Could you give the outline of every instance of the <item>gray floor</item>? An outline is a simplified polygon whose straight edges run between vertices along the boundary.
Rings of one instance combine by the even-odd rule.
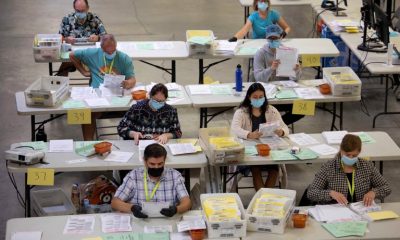
[[[72,1],[58,0],[39,0],[35,1],[17,0],[2,0],[0,11],[0,52],[1,92],[0,96],[1,116],[0,132],[4,135],[0,136],[0,153],[7,149],[11,143],[30,140],[29,117],[17,115],[14,97],[14,92],[24,90],[29,84],[40,76],[47,74],[47,65],[34,62],[31,49],[34,33],[54,33],[58,31],[58,27],[62,16],[72,11]],[[102,18],[108,32],[115,34],[119,40],[185,40],[185,29],[212,29],[217,37],[222,39],[230,37],[243,25],[243,10],[238,1],[228,0],[209,1],[201,0],[188,0],[184,1],[172,0],[147,1],[143,0],[130,1],[126,0],[110,1],[102,0],[90,1],[91,10]],[[365,114],[360,103],[345,104],[345,128],[351,131],[372,130],[372,116],[383,109],[384,89],[377,79],[363,80],[363,95],[369,114]],[[4,163],[0,169],[0,200],[4,207],[0,217],[0,236],[4,236],[6,221],[11,218],[22,217],[23,211],[16,201],[16,194],[8,178]],[[285,17],[293,29],[288,37],[305,37],[311,29],[311,7],[277,7]],[[292,165],[288,167],[289,175],[289,188],[298,190],[298,195],[301,195],[305,187],[312,180],[314,172],[321,166],[315,164],[311,165]],[[330,117],[327,113],[318,111],[315,117],[307,117],[295,125],[296,132],[314,133],[328,130]],[[46,130],[49,139],[72,138],[76,140],[82,140],[80,128],[66,125],[66,120],[62,119],[46,125]],[[198,111],[194,109],[180,109],[179,113],[184,137],[196,137],[199,123]],[[197,83],[197,62],[193,60],[177,61],[177,82],[183,84]],[[138,80],[144,82],[168,82],[170,76],[134,60]],[[384,175],[391,183],[393,191],[386,201],[400,201],[399,170],[400,162],[385,163]],[[236,63],[245,63],[237,60],[230,60],[211,69],[207,74],[216,80],[223,82],[232,82]],[[388,132],[396,142],[400,144],[400,116],[380,116],[376,130]],[[68,187],[74,182],[90,178],[93,174],[68,174],[56,178],[56,185]],[[217,118],[210,126],[223,126],[229,123],[233,113],[229,112]],[[395,101],[394,92],[390,91],[389,109],[400,111],[400,103]],[[240,193],[247,204],[254,191],[248,190]],[[306,69],[304,79],[312,79],[315,73]],[[20,189],[22,189],[22,176],[16,175],[17,181]],[[168,67],[169,62],[158,62]]]

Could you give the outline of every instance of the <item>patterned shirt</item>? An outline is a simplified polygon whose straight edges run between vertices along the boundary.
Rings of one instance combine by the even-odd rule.
[[[160,179],[160,184],[154,196],[150,201],[153,202],[168,202],[172,205],[176,205],[180,202],[182,198],[189,196],[184,183],[184,179],[178,171],[170,168],[165,168],[163,173]],[[144,187],[144,174],[145,168],[141,167],[133,170],[127,174],[123,181],[122,185],[118,188],[114,196],[120,199],[125,202],[131,203],[135,205],[141,205],[142,202],[146,202],[146,197]],[[150,196],[153,190],[157,183],[149,178],[147,175],[147,181],[148,195]]]
[[[323,165],[316,175],[314,180],[308,189],[307,196],[311,201],[319,203],[329,203],[333,200],[328,193],[332,190],[342,193],[347,199],[349,192],[346,173],[342,170],[340,154],[335,157],[335,158],[323,164]],[[361,159],[359,159],[355,165],[355,175],[354,179],[355,183],[354,202],[362,201],[365,194],[372,190],[375,192],[377,199],[383,199],[391,193],[391,190],[387,182],[371,162]]]
[[[119,124],[117,128],[119,134],[122,138],[126,139],[130,139],[129,132],[132,131],[140,132],[143,134],[158,134],[169,133],[173,134],[173,138],[180,138],[182,134],[178,117],[176,109],[166,103],[160,110],[154,111],[149,105],[149,100],[143,100],[132,106],[125,115]]]
[[[86,21],[82,24],[78,23],[77,18],[74,13],[69,14],[63,18],[60,27],[59,33],[64,37],[68,37],[70,36],[76,38],[87,38],[91,35],[96,35],[101,36],[106,34],[105,28],[102,22],[98,16],[90,12],[87,13],[87,17]]]

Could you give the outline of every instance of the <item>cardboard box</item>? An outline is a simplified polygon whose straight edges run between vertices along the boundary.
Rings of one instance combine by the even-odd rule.
[[[291,212],[294,206],[296,197],[296,191],[292,190],[283,189],[267,188],[261,188],[254,196],[251,201],[248,207],[246,212],[247,230],[250,231],[267,232],[272,233],[283,234],[287,223],[290,219]],[[253,207],[257,199],[264,193],[269,193],[278,195],[285,196],[291,199],[291,202],[285,205],[285,215],[283,218],[265,217],[252,215]]]
[[[205,216],[208,234],[208,238],[238,238],[246,236],[247,223],[245,219],[245,211],[243,205],[239,196],[237,193],[222,193],[218,194],[217,193],[213,194],[200,194],[200,198],[203,209],[203,204],[204,200],[210,197],[216,197],[231,196],[235,197],[237,203],[241,214],[241,220],[234,221],[228,222],[210,222],[207,217],[203,210],[203,215]]]
[[[51,76],[44,76],[32,83],[24,92],[25,94],[26,104],[30,106],[52,107],[63,101],[68,95],[69,89],[69,77]]]
[[[238,146],[227,148],[217,149],[215,145],[210,142],[211,138],[220,137],[230,137],[235,138],[231,134],[229,128],[225,127],[215,127],[213,128],[203,128],[199,130],[199,139],[200,144],[204,151],[211,165],[219,164],[223,164],[236,163],[244,160],[245,146],[237,141]]]
[[[323,78],[326,79],[331,88],[333,96],[361,96],[361,88],[362,84],[360,79],[350,67],[329,67],[327,68],[323,68]]]

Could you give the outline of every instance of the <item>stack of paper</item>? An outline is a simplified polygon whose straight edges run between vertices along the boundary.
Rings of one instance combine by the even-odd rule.
[[[132,157],[135,154],[132,152],[114,151],[113,151],[109,153],[104,160],[105,161],[116,162],[120,162],[125,163],[129,161]]]
[[[335,148],[326,144],[318,144],[320,145],[311,146],[308,148],[319,155],[332,155],[338,153],[338,149]]]
[[[290,145],[282,138],[275,135],[276,136],[262,137],[260,138],[260,142],[264,144],[268,144],[270,147],[270,148],[274,150],[279,149],[285,149],[289,148]]]
[[[216,41],[214,48],[214,50],[215,54],[226,55],[233,55],[235,51],[237,44],[237,42],[230,42],[226,40],[219,40],[221,41]]]
[[[213,95],[232,95],[232,89],[229,85],[223,84],[225,85],[221,85],[215,84],[217,85],[210,85],[209,87]]]
[[[365,221],[350,221],[348,222],[342,222],[328,223],[322,224],[323,227],[335,237],[337,238],[349,236],[356,236],[363,237],[365,233],[367,228],[367,224],[369,224]]]
[[[305,88],[296,88],[294,89],[298,97],[304,99],[313,99],[324,98],[324,97],[317,88],[313,87],[309,87]]]
[[[102,141],[78,141],[76,142],[75,143],[75,152],[79,155],[85,157],[90,156],[95,154],[95,152],[94,145]]]
[[[221,149],[232,148],[240,146],[240,142],[239,144],[233,137],[213,137],[209,139],[210,144],[212,144],[214,145],[216,149]]]
[[[68,139],[66,140],[50,140],[49,145],[49,152],[73,152],[74,147],[73,145],[73,141],[72,139]]]
[[[159,225],[153,226],[145,225],[144,228],[144,233],[151,234],[153,234],[153,238],[149,238],[149,240],[161,239],[165,239],[164,238],[160,238],[161,236],[157,234],[168,234],[173,232],[172,226],[170,225]],[[151,236],[150,234],[149,236]],[[167,239],[169,239],[168,237]]]
[[[209,197],[203,201],[203,209],[206,215],[210,222],[219,222],[234,221],[241,220],[241,213],[237,203],[235,197],[231,196],[216,196],[214,197]]]
[[[289,99],[298,98],[297,94],[291,89],[282,89],[284,90],[277,91],[275,97],[279,99]]]
[[[262,137],[265,137],[276,136],[275,131],[280,128],[280,126],[279,122],[275,121],[277,122],[272,122],[260,124],[259,127],[259,132],[262,133]]]
[[[178,84],[173,82],[171,83],[166,83],[165,86],[167,87],[168,91],[177,91],[181,90],[181,86]]]
[[[75,100],[83,100],[87,99],[98,98],[98,94],[97,94],[96,90],[91,87],[72,87],[71,90],[71,98]]]
[[[317,144],[319,143],[315,138],[311,137],[311,135],[304,133],[299,133],[295,134],[290,134],[289,137],[290,140],[299,146],[304,146]]]
[[[177,223],[177,228],[178,232],[182,232],[187,231],[194,229],[206,229],[206,225],[204,220],[203,218],[199,218],[199,219],[188,220],[184,220]]]
[[[381,206],[376,204],[374,200],[370,207],[366,207],[362,201],[358,201],[360,202],[351,203],[349,207],[354,211],[359,214],[361,215],[365,214],[369,212],[379,211],[381,210]]]
[[[374,143],[377,141],[371,137],[368,133],[364,132],[353,132],[350,134],[353,134],[359,136],[363,144],[364,143]]]
[[[295,81],[291,80],[284,80],[282,81],[273,81],[273,84],[284,87],[285,88],[295,88],[299,86]]]
[[[281,196],[276,194],[267,193],[263,193],[259,198],[257,198],[253,206],[252,213],[252,215],[263,217],[268,217],[283,218],[286,214],[286,212],[291,201],[291,199],[285,196]]]
[[[314,208],[310,208],[309,211],[310,215],[313,216],[316,221],[323,222],[327,222],[348,221],[356,221],[361,220],[361,217],[357,214],[351,210],[347,206],[338,204],[335,204],[331,205],[316,205]]]
[[[93,216],[77,215],[79,216],[69,216],[63,232],[65,234],[91,234],[93,231],[95,223],[95,217]]]
[[[194,95],[205,95],[212,94],[211,90],[209,85],[191,85],[188,87],[191,94]]]
[[[102,230],[105,233],[121,232],[125,232],[132,231],[132,228],[130,222],[131,220],[130,215],[114,214],[103,214],[102,216],[101,214]]]
[[[322,135],[328,144],[340,144],[343,138],[348,132],[346,131],[326,131],[322,132]]]
[[[86,104],[90,107],[94,107],[109,106],[110,104],[107,100],[106,98],[98,98],[96,99],[85,99]]]
[[[374,211],[376,212],[371,212],[367,213],[368,218],[373,221],[389,219],[399,218],[399,215],[392,211]]]
[[[277,161],[284,161],[293,160],[297,160],[297,158],[288,151],[290,150],[272,150],[271,152],[271,156],[272,160]]]
[[[172,154],[173,155],[177,155],[186,154],[195,153],[196,151],[196,149],[193,144],[189,143],[178,143],[176,144],[168,144],[168,148],[169,147]]]
[[[275,98],[276,93],[278,89],[277,88],[275,84],[266,83],[262,83],[263,87],[264,86],[266,94],[267,99],[271,99]]]
[[[159,143],[157,141],[153,140],[139,140],[139,146],[138,146],[140,151],[144,151],[147,146],[155,143]]]

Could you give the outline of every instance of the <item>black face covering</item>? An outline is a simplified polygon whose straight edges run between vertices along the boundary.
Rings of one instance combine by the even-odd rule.
[[[164,167],[158,168],[152,168],[148,167],[147,170],[149,175],[153,177],[160,177],[162,174],[164,170]]]

